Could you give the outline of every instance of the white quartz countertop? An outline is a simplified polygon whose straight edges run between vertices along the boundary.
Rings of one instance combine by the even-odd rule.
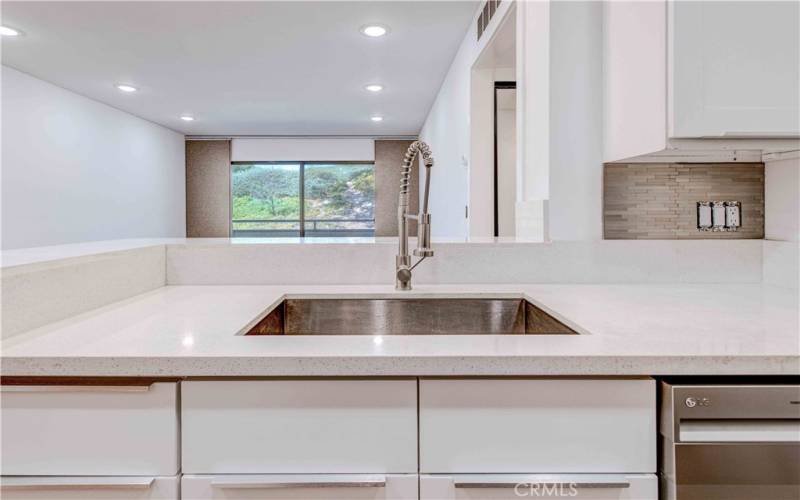
[[[6,268],[101,254],[109,252],[131,250],[146,247],[157,246],[214,247],[218,248],[250,246],[280,246],[293,245],[316,246],[367,245],[397,245],[397,237],[302,237],[240,238],[142,238],[106,240],[7,250],[0,251],[0,268]],[[439,244],[471,244],[475,245],[520,244],[547,245],[539,240],[511,237],[473,237],[469,238],[434,238],[433,242]],[[412,235],[411,242],[416,239]]]
[[[397,293],[389,286],[169,286],[7,339],[2,343],[1,371],[4,376],[379,376],[563,375],[800,374],[800,333],[797,290],[755,285],[443,285],[418,287],[412,292]],[[307,297],[319,295],[345,297],[380,296],[525,297],[583,335],[325,336],[237,336],[286,296]]]

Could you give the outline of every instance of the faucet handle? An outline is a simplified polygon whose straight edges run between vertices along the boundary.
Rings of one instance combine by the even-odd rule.
[[[404,267],[396,270],[396,278],[399,282],[403,282],[407,283],[411,281],[412,275],[411,271],[408,267]]]
[[[418,257],[431,257],[434,255],[434,251],[431,247],[431,237],[430,214],[426,213],[421,213],[418,217],[418,229],[417,248],[413,250],[413,254]]]

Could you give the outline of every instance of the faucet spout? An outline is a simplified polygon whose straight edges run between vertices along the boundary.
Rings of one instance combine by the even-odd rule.
[[[430,215],[428,211],[428,205],[430,182],[430,169],[434,163],[430,148],[424,141],[415,141],[409,147],[405,154],[402,169],[398,208],[398,230],[399,234],[398,253],[396,260],[396,290],[411,290],[412,269],[427,257],[432,257],[434,252],[431,246],[431,235]],[[425,180],[422,209],[419,214],[413,215],[408,213],[408,192],[411,169],[416,155],[420,154],[422,162],[425,167]],[[411,258],[408,252],[408,219],[417,219],[418,230],[417,247],[413,252],[414,255],[421,258],[412,266]]]

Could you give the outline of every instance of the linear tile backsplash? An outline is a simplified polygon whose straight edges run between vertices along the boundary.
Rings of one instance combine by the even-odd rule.
[[[603,211],[605,239],[759,239],[764,237],[764,163],[706,164],[632,164],[605,164],[604,169],[604,190]],[[741,226],[737,232],[720,232],[700,231],[697,227],[697,201],[741,201]]]

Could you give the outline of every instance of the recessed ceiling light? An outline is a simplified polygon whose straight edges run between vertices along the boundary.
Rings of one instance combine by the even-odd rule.
[[[370,84],[365,86],[365,89],[371,92],[375,92],[376,93],[381,91],[384,89],[383,85],[377,84]]]
[[[376,116],[378,115],[370,117],[372,118],[369,119],[374,122],[379,122],[383,121],[384,118],[381,116]]]
[[[195,119],[193,116],[189,115],[183,115],[179,117],[181,120],[189,122],[194,121]]]
[[[15,37],[20,35],[20,32],[18,30],[5,26],[0,26],[0,35],[4,36]]]
[[[379,37],[383,36],[387,34],[389,30],[387,26],[378,24],[372,25],[366,25],[362,27],[360,31],[365,35],[371,37]]]
[[[136,92],[138,89],[135,87],[130,85],[124,84],[117,84],[116,87],[119,90],[123,92],[129,93]]]

